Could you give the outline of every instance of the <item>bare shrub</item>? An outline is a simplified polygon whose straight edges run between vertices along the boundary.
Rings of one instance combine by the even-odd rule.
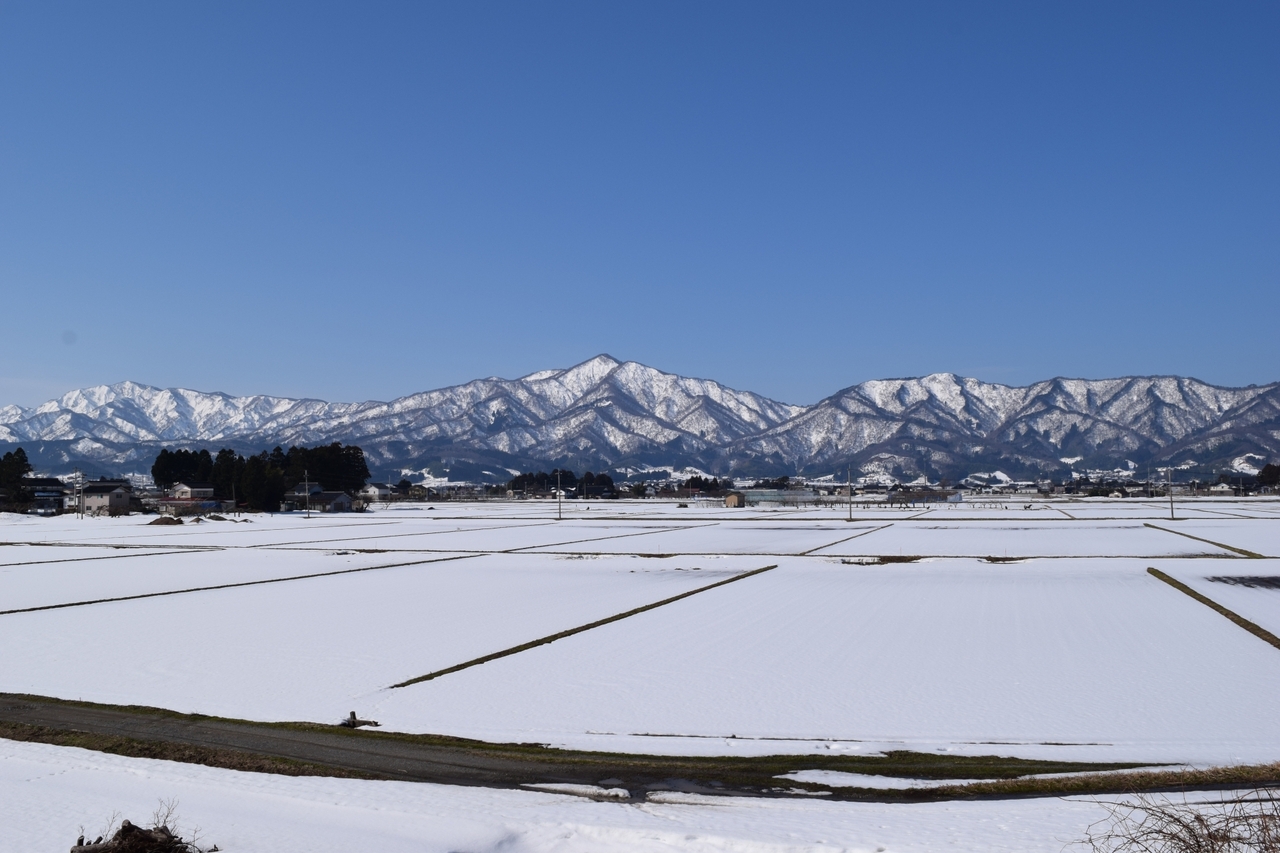
[[[1100,803],[1108,810],[1108,816],[1089,827],[1081,846],[1096,853],[1280,853],[1280,806],[1271,790],[1263,789],[1241,797],[1229,797],[1208,801],[1174,800],[1162,795],[1138,794],[1127,800]]]
[[[193,830],[190,838],[185,839],[181,836],[177,819],[177,800],[161,800],[153,813],[149,830],[133,824],[128,820],[121,820],[118,812],[113,814],[105,831],[92,841],[87,841],[82,826],[80,836],[70,853],[211,853],[218,850],[216,845],[210,848],[199,846],[199,828]]]

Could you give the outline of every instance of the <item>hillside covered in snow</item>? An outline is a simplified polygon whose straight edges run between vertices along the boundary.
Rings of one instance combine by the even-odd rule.
[[[507,471],[559,465],[594,470],[690,465],[719,474],[826,474],[846,470],[956,477],[994,467],[1013,472],[1054,472],[1073,464],[1096,468],[1169,463],[1207,471],[1280,458],[1280,383],[1229,389],[1181,377],[1135,377],[1101,380],[1055,379],[1015,388],[944,373],[913,379],[874,380],[844,389],[812,406],[790,405],[708,380],[683,377],[602,355],[568,369],[541,371],[513,381],[494,377],[384,402],[344,403],[156,388],[129,382],[77,390],[34,408],[0,407],[0,450],[22,445],[41,469],[65,470],[76,464],[91,471],[147,470],[159,447],[228,447],[252,453],[280,445],[344,442],[362,445],[374,468],[426,468],[456,478],[505,478]]]

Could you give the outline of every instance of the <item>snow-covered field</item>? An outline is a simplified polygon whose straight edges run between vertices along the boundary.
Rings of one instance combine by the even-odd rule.
[[[177,800],[181,828],[202,827],[201,839],[229,853],[536,853],[637,853],[663,851],[693,853],[829,853],[840,851],[931,853],[941,850],[1022,853],[1059,853],[1105,811],[1087,798],[895,805],[768,799],[711,798],[674,794],[642,804],[598,802],[558,794],[406,783],[274,776],[107,755],[77,749],[0,741],[0,849],[17,853],[42,853],[70,848],[83,827],[92,840],[115,812],[138,823],[150,816],[161,799]]]
[[[798,754],[899,749],[1071,759],[1218,764],[1280,760],[1280,651],[1146,572],[1155,566],[1273,632],[1280,633],[1280,590],[1210,581],[1211,577],[1280,577],[1280,504],[1258,501],[1179,502],[1175,522],[1160,501],[1037,501],[927,509],[856,508],[850,524],[844,506],[736,510],[655,502],[568,504],[560,522],[551,503],[440,504],[341,516],[249,516],[250,522],[153,527],[146,519],[0,518],[0,667],[0,690],[264,720],[334,721],[353,709],[391,729],[648,753]],[[1055,801],[909,806],[803,803],[600,804],[544,793],[461,791],[424,785],[270,778],[0,742],[1,809],[15,809],[65,788],[61,809],[87,824],[111,812],[114,784],[144,799],[190,792],[223,849],[296,849],[250,842],[260,825],[334,827],[313,849],[351,849],[343,834],[374,823],[379,807],[393,814],[380,849],[827,849],[1054,849],[1079,834],[1096,805]],[[776,568],[554,642],[404,688],[391,685],[772,565]],[[3,849],[39,849],[17,835],[0,839]],[[1211,542],[1268,556],[1251,560]]]

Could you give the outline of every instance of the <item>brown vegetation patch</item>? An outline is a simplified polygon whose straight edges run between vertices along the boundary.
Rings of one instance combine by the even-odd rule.
[[[80,748],[129,757],[165,760],[235,770],[291,776],[317,776],[372,779],[381,778],[377,775],[228,749],[205,747],[172,742],[143,740],[122,736],[63,730],[14,722],[0,721],[0,738],[16,741],[41,743]]]
[[[1116,773],[1091,773],[1043,778],[1024,778],[979,782],[959,786],[934,788],[927,793],[947,798],[1023,795],[1038,796],[1084,794],[1120,794],[1144,791],[1171,791],[1237,787],[1242,788],[1261,787],[1280,783],[1280,762],[1262,765],[1245,765],[1204,769],[1140,770]]]

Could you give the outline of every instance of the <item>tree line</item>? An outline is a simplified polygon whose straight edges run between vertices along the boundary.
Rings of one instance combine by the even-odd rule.
[[[609,474],[594,474],[588,471],[579,478],[574,471],[567,469],[554,469],[549,473],[541,471],[521,473],[507,482],[506,489],[513,492],[528,494],[553,492],[557,486],[557,476],[562,490],[584,496],[616,497],[619,489]],[[696,492],[717,494],[734,488],[733,480],[695,475],[689,479],[665,485],[658,494],[685,494]],[[628,490],[633,496],[642,497],[647,494],[647,484],[640,482],[631,485]]]
[[[690,491],[713,492],[732,490],[735,484],[731,479],[705,478],[696,474],[680,484],[680,488]]]
[[[354,492],[364,486],[371,476],[361,447],[335,443],[311,448],[293,446],[286,451],[281,447],[246,457],[233,450],[224,448],[215,455],[206,450],[161,449],[150,471],[157,486],[167,489],[180,482],[211,484],[216,499],[233,500],[251,510],[277,512],[287,490],[307,479],[326,490]]]
[[[565,491],[574,491],[582,495],[609,497],[617,495],[614,482],[608,474],[597,474],[587,471],[579,478],[574,471],[566,469],[554,469],[549,473],[540,471],[523,473],[508,481],[506,489],[518,493],[533,493],[554,491],[558,486]]]

